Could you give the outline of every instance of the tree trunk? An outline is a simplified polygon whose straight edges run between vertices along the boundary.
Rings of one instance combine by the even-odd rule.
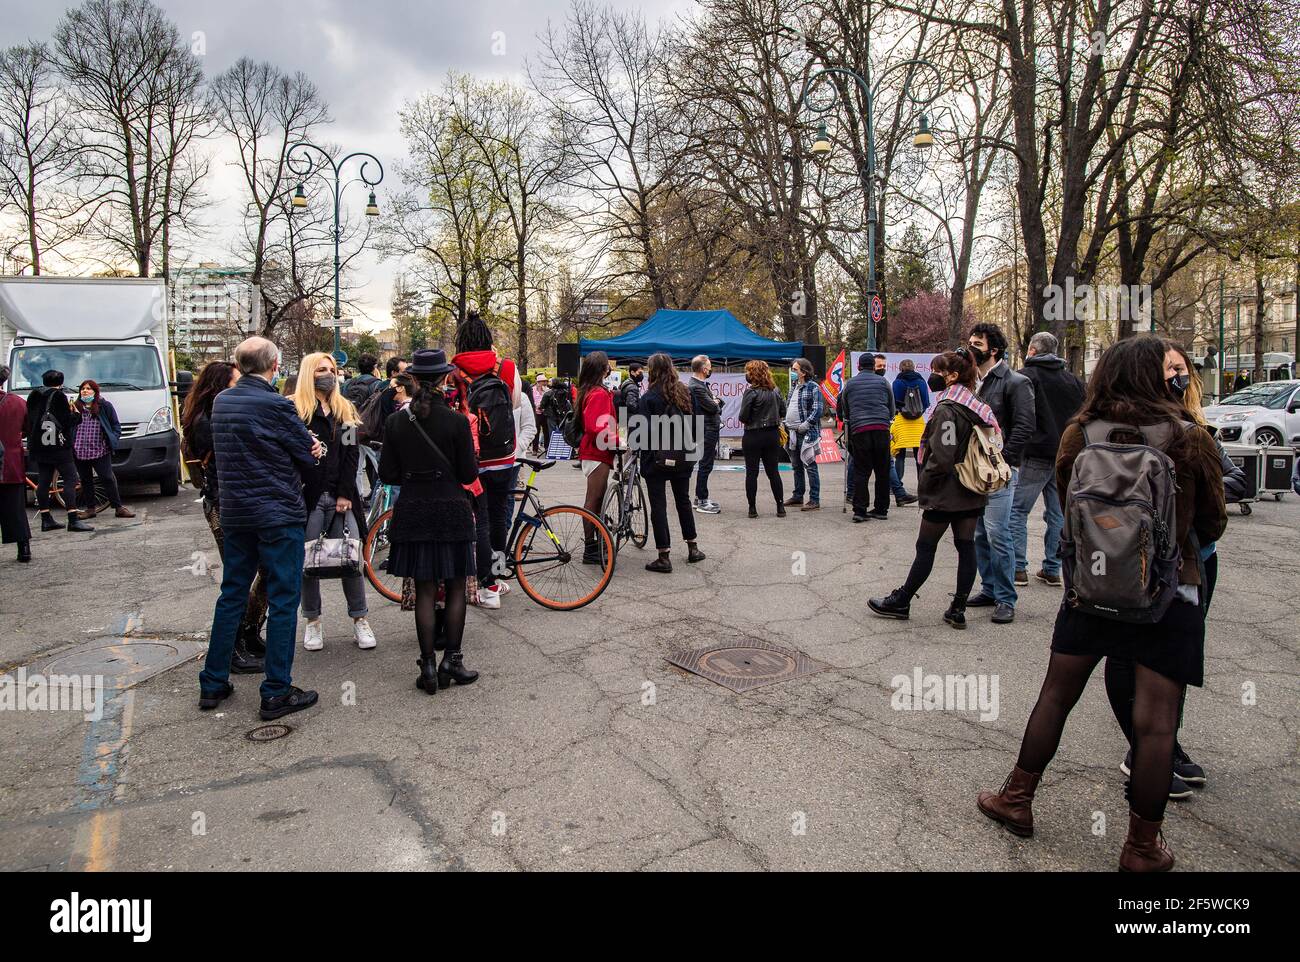
[[[1255,275],[1255,306],[1254,329],[1254,368],[1252,376],[1252,383],[1258,383],[1263,380],[1267,380],[1263,362],[1265,327],[1265,286],[1261,262],[1257,257]]]

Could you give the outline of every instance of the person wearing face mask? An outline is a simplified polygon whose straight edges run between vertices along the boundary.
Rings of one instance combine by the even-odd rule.
[[[78,473],[81,482],[78,496],[81,518],[88,519],[96,516],[95,475],[103,486],[117,518],[135,518],[134,512],[122,502],[111,462],[121,434],[120,422],[112,404],[101,395],[98,383],[88,379],[80,384],[75,409],[82,418],[76,429],[73,448]]]
[[[255,575],[260,565],[266,572],[268,612],[260,717],[267,722],[315,705],[318,693],[293,687],[291,677],[305,547],[304,529],[307,512],[303,497],[303,476],[314,473],[325,450],[320,440],[311,436],[291,400],[277,393],[273,385],[281,363],[276,345],[264,337],[251,337],[236,347],[234,361],[242,375],[233,386],[217,394],[212,404],[211,423],[214,462],[217,466],[224,559],[220,597],[215,606],[206,661],[200,676],[200,710],[213,710],[235,693],[229,681],[231,660]]]
[[[1033,385],[1027,377],[1011,370],[1005,358],[1007,340],[1000,328],[993,324],[981,323],[972,328],[967,345],[977,363],[977,396],[991,408],[1002,430],[1004,442],[1002,456],[1013,471],[1009,485],[991,495],[976,530],[976,550],[982,589],[968,600],[968,607],[994,607],[992,620],[996,625],[1014,622],[1017,594],[1014,582],[1016,551],[1011,525],[1011,512],[1018,475],[1026,445],[1032,437],[1037,422]]]
[[[305,357],[300,367],[299,380],[293,401],[299,417],[313,435],[322,441],[327,451],[315,469],[304,475],[304,498],[309,511],[305,534],[305,541],[312,541],[328,530],[328,537],[341,537],[349,518],[352,522],[350,529],[353,537],[364,537],[366,525],[356,482],[359,452],[356,428],[360,420],[354,407],[341,392],[335,361],[330,354],[314,353]],[[341,579],[358,648],[368,650],[376,647],[377,641],[367,619],[368,611],[364,575],[358,574]],[[319,578],[303,575],[302,612],[306,620],[303,648],[313,652],[323,648],[322,604]]]
[[[720,514],[720,506],[709,497],[708,480],[714,466],[720,437],[721,415],[721,405],[708,386],[712,370],[711,359],[705,355],[698,355],[691,360],[692,373],[688,386],[694,416],[703,418],[704,435],[701,456],[696,472],[694,509],[699,513]]]
[[[815,459],[805,464],[802,454],[805,444],[819,444],[821,418],[823,407],[821,390],[815,378],[812,362],[805,358],[798,358],[790,370],[790,395],[785,416],[794,484],[793,496],[785,502],[786,506],[799,506],[801,511],[816,511],[820,509],[820,482],[818,466]],[[806,474],[808,501],[804,504]]]
[[[1012,503],[1010,528],[1015,550],[1015,586],[1028,586],[1028,518],[1041,496],[1044,504],[1045,533],[1042,565],[1034,577],[1039,581],[1050,586],[1062,586],[1061,562],[1058,556],[1059,542],[1064,520],[1059,495],[1054,484],[1055,460],[1063,428],[1083,404],[1085,389],[1081,380],[1068,370],[1063,359],[1057,356],[1058,339],[1049,332],[1039,332],[1030,339],[1022,374],[1029,379],[1034,391],[1035,428],[1026,445]]]
[[[620,415],[632,416],[638,409],[640,395],[644,386],[645,374],[643,365],[638,361],[631,361],[628,365],[628,376],[620,384],[615,394],[616,407]]]
[[[1112,656],[1107,658],[1105,669],[1105,687],[1112,710],[1131,747],[1119,767],[1125,775],[1131,775],[1134,738],[1133,710],[1136,687],[1136,663],[1130,658]],[[1194,376],[1194,366],[1190,356],[1182,346],[1172,341],[1165,341],[1164,372],[1168,389],[1182,404],[1188,420],[1209,431],[1203,414],[1200,379]],[[1170,800],[1181,800],[1191,796],[1193,787],[1203,787],[1207,781],[1204,769],[1193,761],[1175,736],[1173,766],[1169,795]],[[1215,438],[1223,475],[1225,501],[1230,502],[1244,497],[1246,481],[1243,469],[1235,465]],[[1210,607],[1217,578],[1218,559],[1215,541],[1200,546],[1200,561],[1204,571],[1203,590],[1205,612]],[[1184,705],[1180,703],[1178,723],[1181,728]]]

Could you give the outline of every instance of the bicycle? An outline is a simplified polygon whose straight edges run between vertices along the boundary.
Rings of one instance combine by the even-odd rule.
[[[53,505],[61,509],[67,510],[68,506],[63,497],[63,481],[56,471],[48,494]],[[104,490],[96,483],[95,488],[95,506],[97,511],[102,511],[110,506],[109,498]],[[30,477],[25,477],[26,485],[34,497],[38,487],[37,483]],[[81,486],[79,481],[74,484],[73,506],[76,507]]]
[[[518,462],[532,468],[526,483],[512,492],[524,501],[514,518],[506,543],[514,549],[493,563],[505,565],[498,577],[515,577],[524,593],[541,606],[554,610],[575,610],[593,602],[605,590],[613,575],[616,553],[610,532],[602,520],[582,507],[571,505],[546,506],[536,493],[536,475],[555,466],[559,462],[518,458]],[[390,507],[377,517],[368,530],[363,548],[363,559],[368,579],[384,597],[397,602],[401,599],[401,578],[386,574],[386,563],[392,545],[388,534],[394,512]],[[582,564],[585,541],[584,524],[591,524],[596,532],[602,561],[599,566]]]
[[[615,551],[619,551],[625,542],[630,541],[639,549],[644,549],[648,539],[648,521],[649,515],[645,490],[640,473],[640,458],[626,449],[621,449],[617,452],[620,458],[620,466],[614,477],[615,484],[610,486],[602,506],[602,516],[607,527],[615,539]]]

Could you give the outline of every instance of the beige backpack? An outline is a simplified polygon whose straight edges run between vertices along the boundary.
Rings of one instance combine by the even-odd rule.
[[[1010,483],[1012,476],[1011,467],[1002,456],[1000,436],[989,426],[978,422],[972,424],[972,432],[965,456],[955,466],[957,480],[962,486],[975,493],[987,496],[999,491]]]

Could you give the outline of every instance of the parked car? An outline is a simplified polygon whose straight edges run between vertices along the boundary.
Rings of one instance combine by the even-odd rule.
[[[1222,442],[1268,445],[1300,445],[1300,380],[1260,382],[1229,396],[1217,404],[1206,407],[1204,411],[1205,418]]]

